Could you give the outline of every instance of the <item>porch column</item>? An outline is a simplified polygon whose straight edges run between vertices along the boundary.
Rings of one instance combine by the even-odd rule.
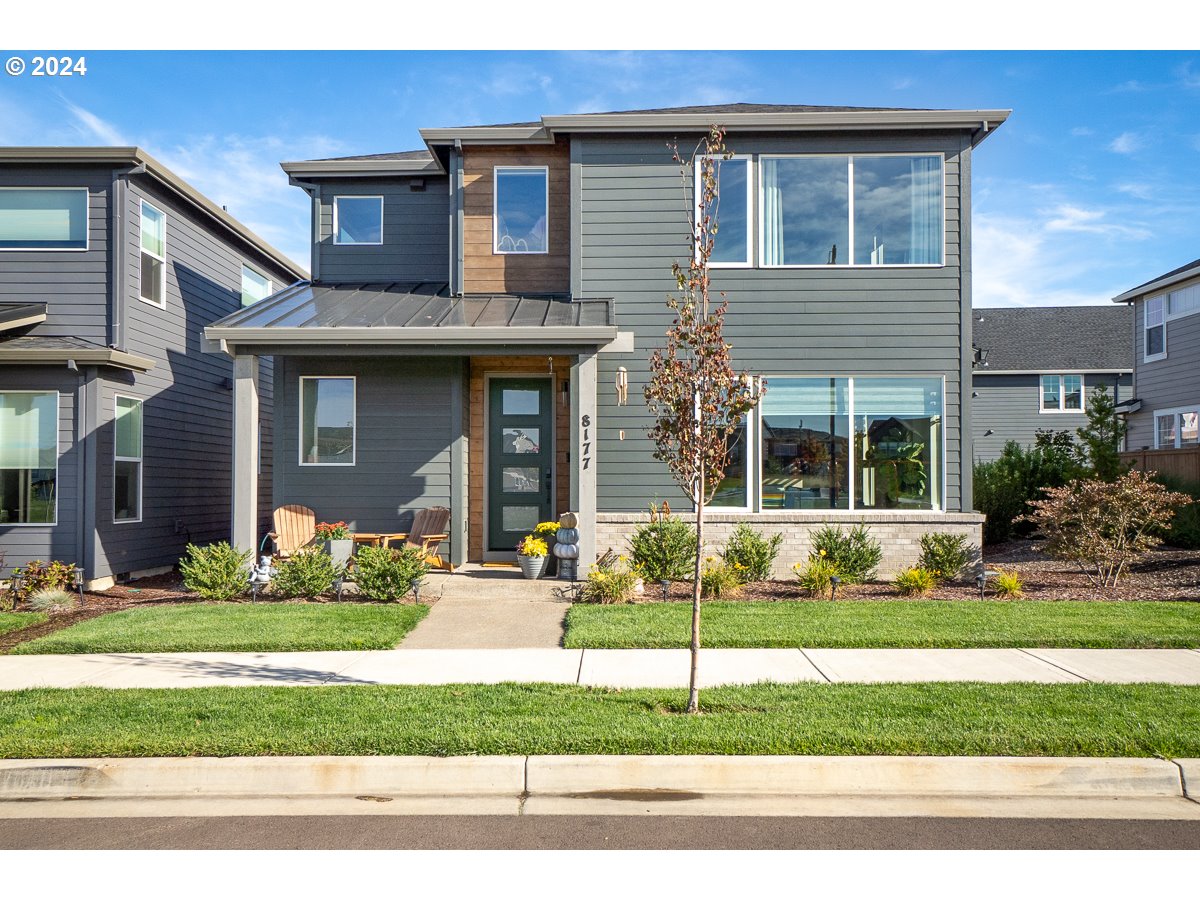
[[[581,353],[571,368],[571,450],[572,472],[570,487],[570,508],[579,514],[580,546],[579,561],[581,577],[586,574],[587,569],[596,559],[597,496],[596,475],[597,451],[597,356],[593,353],[587,354]]]
[[[259,358],[254,355],[238,355],[234,357],[233,396],[234,411],[233,432],[232,513],[231,543],[235,548],[252,550],[257,559],[259,430]]]

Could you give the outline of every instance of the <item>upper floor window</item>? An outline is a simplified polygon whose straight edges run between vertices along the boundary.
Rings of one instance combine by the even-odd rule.
[[[1157,359],[1166,357],[1165,314],[1164,297],[1160,296],[1146,300],[1144,308],[1144,361],[1148,362]]]
[[[139,522],[142,517],[142,400],[118,395],[115,402],[114,439],[114,522]]]
[[[333,231],[334,243],[338,245],[381,245],[383,241],[382,233],[383,225],[383,196],[335,196],[333,202]]]
[[[1172,319],[1200,312],[1200,284],[1195,284],[1188,287],[1173,291],[1168,295],[1167,308],[1167,316]]]
[[[165,278],[166,274],[165,255],[165,214],[147,202],[141,201],[140,243],[140,299],[165,309]]]
[[[697,164],[695,189],[699,216],[703,216],[706,212],[717,219],[717,228],[710,263],[713,267],[743,267],[752,265],[750,220],[751,194],[750,159],[745,157],[736,157],[728,159],[714,159],[718,193],[715,208],[707,211],[699,208],[702,204],[701,169]]]
[[[54,524],[56,520],[58,445],[58,392],[2,391],[0,395],[0,525]]]
[[[762,266],[865,266],[942,265],[944,257],[944,191],[943,158],[939,155],[926,155],[761,157],[761,239],[760,258]]]
[[[0,250],[86,250],[88,246],[88,190],[84,188],[0,188]]]
[[[1082,412],[1084,407],[1083,384],[1083,375],[1068,375],[1041,375],[1041,399],[1040,408],[1041,412]]]
[[[503,254],[514,253],[548,253],[548,167],[499,167],[494,168],[494,252]]]
[[[300,377],[300,465],[355,465],[356,398],[356,380],[353,376],[321,377]]]
[[[272,292],[272,283],[270,279],[248,266],[242,265],[241,305],[245,307],[253,304],[267,297]]]

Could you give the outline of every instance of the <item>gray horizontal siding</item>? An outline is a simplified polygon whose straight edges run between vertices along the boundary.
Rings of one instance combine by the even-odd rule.
[[[736,153],[944,152],[946,156],[946,259],[943,267],[902,269],[712,269],[714,290],[727,292],[730,302],[725,331],[737,367],[768,375],[929,375],[946,377],[947,509],[961,509],[960,472],[964,449],[959,426],[961,339],[964,300],[960,285],[960,138],[954,135],[861,134],[730,137],[727,145]],[[635,353],[599,356],[598,506],[601,511],[638,511],[654,498],[685,502],[661,463],[654,461],[646,432],[652,421],[640,394],[649,374],[647,358],[673,320],[663,301],[675,287],[670,264],[688,254],[684,188],[663,137],[578,137],[582,176],[580,249],[582,296],[614,296],[619,327],[635,333]],[[629,406],[617,407],[611,386],[619,365],[629,369]],[[689,152],[694,141],[679,141]]]
[[[112,169],[103,167],[71,166],[13,166],[0,164],[0,186],[21,187],[86,187],[89,192],[88,250],[82,251],[49,250],[25,251],[0,251],[0,301],[44,302],[48,304],[47,320],[36,328],[35,334],[45,336],[74,336],[103,345],[108,344],[109,224],[109,204],[112,191]]]
[[[401,281],[449,281],[449,199],[447,178],[426,178],[424,191],[410,190],[411,179],[349,179],[324,182],[321,187],[319,246],[319,277],[324,282]],[[333,197],[344,195],[382,195],[384,199],[384,221],[383,244],[378,246],[358,246],[336,245],[333,241]]]
[[[1086,412],[1040,412],[1040,376],[1036,374],[1009,375],[977,373],[973,376],[973,391],[979,396],[973,397],[971,414],[974,458],[979,461],[991,461],[999,456],[1006,442],[1015,441],[1022,446],[1034,445],[1038,430],[1067,431],[1074,437],[1076,430],[1089,424]],[[1108,375],[1084,375],[1085,392],[1089,395],[1102,384],[1120,401],[1130,396],[1131,375],[1124,376]]]
[[[1145,345],[1143,327],[1145,301],[1135,303],[1136,365],[1136,396],[1142,403],[1140,410],[1130,416],[1130,430],[1126,445],[1133,449],[1154,448],[1154,411],[1200,404],[1200,312],[1168,321],[1166,326],[1167,358],[1146,363],[1144,359]]]

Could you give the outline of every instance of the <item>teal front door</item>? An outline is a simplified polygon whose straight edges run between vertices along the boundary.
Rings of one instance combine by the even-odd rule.
[[[515,553],[517,543],[539,523],[552,518],[553,407],[550,378],[494,378],[489,381],[488,402],[488,501],[487,550],[491,553]]]

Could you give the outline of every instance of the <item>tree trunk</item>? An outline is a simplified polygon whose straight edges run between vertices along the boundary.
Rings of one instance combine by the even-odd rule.
[[[700,608],[702,564],[704,543],[703,529],[704,513],[704,481],[701,475],[697,503],[697,519],[696,530],[697,538],[693,585],[693,599],[691,629],[689,695],[687,713],[699,713],[698,665],[700,645]]]

